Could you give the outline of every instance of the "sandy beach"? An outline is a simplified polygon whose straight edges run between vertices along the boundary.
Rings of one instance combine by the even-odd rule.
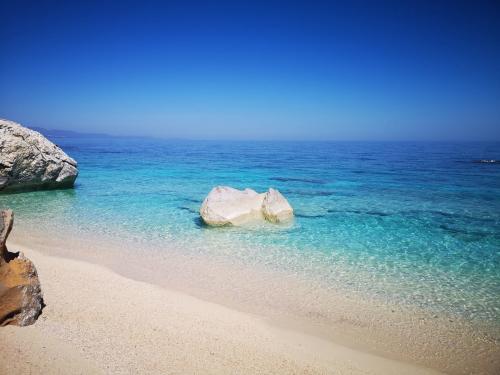
[[[440,372],[454,374],[494,374],[499,365],[494,333],[445,316],[430,316],[426,313],[384,305],[314,286],[291,275],[213,260],[184,253],[187,249],[165,248],[156,253],[151,249],[140,249],[125,241],[109,241],[102,237],[44,233],[18,221],[7,244],[10,251],[22,251],[37,267],[46,306],[35,325],[20,328],[12,326],[0,328],[0,374],[145,373],[155,374],[216,373],[254,373],[415,374]]]
[[[32,249],[11,244],[11,249],[22,250],[36,264],[43,287],[46,304],[43,314],[35,325],[23,328],[10,326],[0,329],[0,374],[80,374],[103,373],[124,374],[133,373],[192,374],[196,373],[287,374],[295,373],[306,374],[424,374],[437,373],[429,369],[351,349],[313,336],[279,328],[259,317],[247,314],[154,285],[125,278],[104,267],[86,262],[45,255]]]

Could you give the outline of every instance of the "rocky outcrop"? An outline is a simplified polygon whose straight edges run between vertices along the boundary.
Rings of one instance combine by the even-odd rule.
[[[282,222],[293,218],[293,209],[287,201],[279,191],[272,189],[265,193],[258,193],[251,189],[239,190],[230,187],[222,186],[214,187],[203,202],[200,210],[200,214],[204,222],[208,225],[214,226],[233,225],[239,225],[253,221],[266,220],[275,223]]]
[[[480,160],[473,161],[476,163],[489,164],[499,164],[500,162],[500,160],[492,159],[482,159]]]
[[[77,163],[58,147],[38,132],[28,129],[14,122],[0,119],[0,192],[25,191],[43,189],[66,188],[72,187],[78,174]]]
[[[13,221],[13,213],[9,210],[4,211],[0,211],[0,326],[11,325],[15,325],[24,326],[33,324],[41,313],[43,306],[43,298],[41,288],[35,267],[32,262],[21,253],[12,253],[8,251],[5,243],[12,227]]]

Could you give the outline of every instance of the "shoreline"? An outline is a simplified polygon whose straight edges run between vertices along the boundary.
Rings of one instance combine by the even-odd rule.
[[[119,275],[104,267],[86,262],[45,255],[31,249],[10,243],[10,247],[24,252],[37,266],[47,305],[36,324],[28,327],[4,327],[0,332],[2,344],[0,367],[3,373],[16,374],[28,371],[50,374],[67,373],[127,373],[134,370],[144,373],[279,373],[430,374],[438,372],[418,366],[350,349],[316,337],[278,327],[258,317],[150,284],[132,280]]]
[[[191,256],[177,260],[171,253],[166,264],[152,255],[145,258],[143,253],[134,257],[128,252],[94,240],[87,244],[69,238],[31,235],[18,222],[8,243],[10,251],[23,250],[33,260],[38,269],[41,262],[53,266],[67,261],[99,269],[90,272],[101,275],[109,273],[149,288],[160,288],[167,293],[176,293],[184,298],[193,298],[202,304],[214,305],[244,316],[258,317],[260,330],[264,324],[266,330],[285,332],[286,337],[301,337],[296,343],[309,342],[327,357],[343,351],[356,354],[353,359],[355,366],[366,355],[388,363],[403,364],[419,371],[434,369],[451,373],[493,373],[498,364],[495,360],[495,353],[499,352],[498,346],[487,345],[486,350],[479,341],[485,338],[469,327],[447,322],[449,318],[435,319],[409,311],[383,310],[366,302],[339,295],[318,294],[309,298],[306,294],[312,292],[287,275],[268,274],[242,268],[227,269],[218,264],[216,269],[207,268],[206,259],[195,259]],[[305,298],[303,310],[293,310],[297,301],[296,296],[278,296],[286,291],[275,284],[284,278],[283,286],[291,288],[293,293]],[[320,305],[329,297],[336,305],[334,310],[328,311],[332,306]],[[237,284],[235,290],[223,285],[229,280]],[[43,269],[39,269],[43,290],[45,294]],[[121,298],[127,297],[126,288],[117,292]],[[196,283],[210,283],[201,290]],[[272,309],[273,303],[280,306],[281,311]],[[315,361],[307,367],[316,366],[320,363]],[[87,299],[89,304],[102,303]],[[323,349],[331,345],[335,350]],[[346,373],[357,373],[356,367],[356,371],[351,369]],[[96,329],[101,323],[95,321]],[[235,293],[241,294],[238,301]],[[389,373],[386,368],[380,373]],[[263,293],[262,287],[269,289]],[[370,366],[362,371],[370,371]],[[37,258],[45,259],[38,263]],[[271,372],[280,372],[276,368]],[[315,357],[314,351],[310,356]],[[284,314],[289,309],[290,313]]]

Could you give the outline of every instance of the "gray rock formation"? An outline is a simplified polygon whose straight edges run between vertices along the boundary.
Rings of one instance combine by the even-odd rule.
[[[251,189],[239,190],[230,187],[222,186],[214,187],[203,202],[200,210],[200,214],[204,222],[208,225],[214,226],[233,225],[241,225],[249,222],[266,220],[275,223],[282,222],[293,218],[293,209],[284,197],[276,189],[270,189],[265,193],[258,193]]]
[[[21,253],[10,253],[7,249],[5,244],[13,224],[13,213],[9,210],[4,211],[0,211],[0,326],[11,325],[15,325],[24,326],[33,324],[41,313],[43,306],[43,297],[36,269],[32,262]]]
[[[14,122],[0,119],[0,192],[25,191],[43,189],[66,188],[72,187],[78,174],[77,163],[58,147],[39,133],[24,127]]]

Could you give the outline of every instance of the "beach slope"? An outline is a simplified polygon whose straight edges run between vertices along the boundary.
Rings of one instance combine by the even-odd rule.
[[[196,374],[295,374],[429,374],[435,371],[355,350],[297,332],[280,329],[260,318],[154,285],[125,278],[104,267],[90,263],[45,255],[28,248],[16,246],[35,262],[45,293],[47,305],[36,324],[29,327],[5,327],[0,330],[0,374],[62,374],[91,373],[122,374],[129,373]]]

